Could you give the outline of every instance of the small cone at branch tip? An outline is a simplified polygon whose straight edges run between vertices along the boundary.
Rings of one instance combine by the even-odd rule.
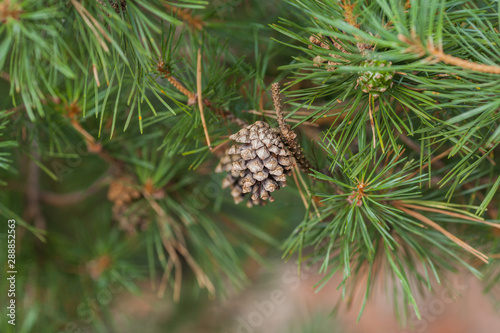
[[[359,74],[357,81],[357,84],[363,92],[372,94],[371,95],[375,98],[385,91],[393,86],[392,78],[395,76],[395,72],[388,69],[392,64],[390,61],[380,60],[368,60],[361,63],[360,67],[378,67],[381,69],[372,70],[368,70]]]
[[[293,158],[276,130],[264,121],[258,121],[228,137],[237,143],[227,149],[216,168],[215,173],[228,172],[222,183],[222,188],[231,187],[231,194],[236,204],[244,201],[245,194],[250,193],[247,203],[248,208],[254,205],[264,205],[275,200],[270,194],[286,185],[286,175],[290,175],[293,164]]]

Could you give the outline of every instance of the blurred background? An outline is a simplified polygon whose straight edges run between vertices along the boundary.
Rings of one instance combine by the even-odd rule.
[[[4,324],[5,316],[2,309],[2,328],[17,332],[33,332],[84,333],[88,332],[249,333],[323,333],[406,333],[491,333],[500,332],[500,314],[497,304],[500,291],[498,285],[485,295],[483,286],[464,271],[448,278],[453,284],[436,287],[433,295],[425,294],[417,301],[423,318],[409,317],[405,324],[397,321],[391,292],[393,286],[382,283],[358,320],[358,315],[363,297],[362,289],[351,299],[342,300],[343,294],[337,288],[342,282],[341,272],[318,292],[315,286],[323,278],[317,275],[318,267],[303,267],[299,276],[294,257],[288,262],[283,261],[280,245],[303,219],[305,208],[295,203],[300,202],[297,187],[293,184],[275,194],[276,202],[257,211],[234,206],[227,190],[220,190],[221,175],[213,175],[214,161],[205,162],[193,172],[206,179],[201,183],[193,179],[183,197],[172,197],[173,208],[183,199],[198,210],[210,209],[215,221],[233,233],[229,236],[231,244],[241,245],[233,255],[241,261],[242,274],[236,270],[231,274],[232,266],[212,269],[211,276],[219,278],[223,293],[213,295],[198,287],[199,277],[190,269],[187,259],[183,259],[180,299],[174,301],[176,284],[165,281],[163,259],[156,251],[162,245],[156,229],[147,228],[148,222],[140,219],[131,226],[127,224],[134,216],[116,220],[116,201],[110,200],[110,181],[106,175],[109,165],[102,157],[85,152],[78,155],[80,136],[69,130],[67,145],[75,144],[77,152],[66,156],[50,156],[45,164],[63,175],[64,181],[56,181],[29,158],[32,122],[26,118],[12,122],[21,140],[13,156],[15,171],[0,169],[1,179],[5,181],[0,190],[0,210],[3,216],[17,220],[17,284],[18,324],[14,330]],[[268,84],[284,73],[276,69],[291,62],[294,50],[272,40],[283,37],[268,26],[281,17],[292,18],[292,8],[281,1],[219,0],[211,2],[204,12],[193,12],[208,21],[211,35],[227,41],[229,51],[260,71],[262,82]],[[140,157],[151,154],[151,166],[172,168],[172,179],[182,178],[187,170],[199,161],[189,155],[178,170],[174,166],[178,161],[159,163],[155,153],[145,150]],[[101,139],[101,144],[117,156],[122,152],[120,144],[137,135],[137,131],[117,134],[113,140]],[[9,82],[0,78],[0,110],[14,108],[8,96]],[[0,302],[5,310],[7,282],[4,278],[5,256],[0,257],[2,272]],[[300,133],[309,139],[315,139],[320,128],[303,126]],[[36,145],[51,146],[49,135],[55,128],[39,134]],[[35,183],[40,189],[40,204],[33,204],[28,193]],[[6,229],[1,228],[0,248],[6,248]],[[98,127],[98,119],[89,119],[88,128]],[[140,165],[134,165],[137,176],[145,172]],[[31,225],[43,230],[41,234],[28,229]],[[233,261],[223,252],[220,260]],[[56,123],[65,131],[67,123]],[[319,126],[327,127],[332,124],[326,121]],[[200,260],[201,267],[210,264]]]

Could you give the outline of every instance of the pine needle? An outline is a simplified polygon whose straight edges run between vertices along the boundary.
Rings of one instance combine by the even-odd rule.
[[[203,107],[202,88],[202,68],[201,61],[202,57],[201,53],[201,49],[198,49],[197,58],[197,92],[198,104],[203,127],[208,147],[212,152],[212,148],[210,139],[205,119]]]
[[[95,81],[96,81],[97,87],[100,87],[99,74],[98,76],[97,68],[96,64],[92,64],[92,68]]]
[[[372,134],[373,146],[374,150],[376,147],[376,138],[374,121],[372,111],[372,96],[373,95],[369,94],[369,102],[368,100],[369,108],[369,112],[370,122],[372,130]]]
[[[404,203],[405,202],[399,202],[398,204],[405,207],[410,208],[439,213],[450,216],[466,220],[477,222],[493,227],[498,228],[500,229],[500,224],[491,223],[479,218],[469,216],[462,214],[452,212],[441,209],[422,206]]]
[[[106,32],[95,18],[77,1],[71,0],[71,1],[75,8],[79,13],[82,18],[91,30],[101,46],[105,52],[109,52],[109,48],[101,37],[101,35],[97,32],[96,27],[102,35],[106,40],[111,41],[110,37],[108,36]]]
[[[397,204],[394,204],[394,207],[398,209],[428,225],[436,230],[440,232],[461,247],[484,262],[488,263],[489,258],[481,252],[475,249],[451,233],[446,230],[436,223],[428,218],[414,211]]]

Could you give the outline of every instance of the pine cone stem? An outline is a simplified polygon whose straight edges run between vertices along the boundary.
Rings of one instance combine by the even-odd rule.
[[[279,83],[273,83],[272,86],[272,94],[273,102],[277,116],[278,124],[282,135],[286,137],[289,133],[289,128],[288,128],[283,116],[282,106],[282,102],[281,98],[280,89]]]
[[[283,115],[282,107],[282,103],[279,83],[272,83],[272,96],[275,109],[280,130],[280,134],[282,138],[287,145],[289,149],[292,153],[296,161],[300,167],[304,172],[308,172],[312,169],[314,169],[312,165],[305,156],[301,147],[297,140],[297,136],[291,128],[285,121]]]

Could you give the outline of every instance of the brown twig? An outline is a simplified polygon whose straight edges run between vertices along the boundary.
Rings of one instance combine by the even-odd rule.
[[[441,61],[447,64],[478,72],[494,74],[500,74],[500,66],[494,65],[489,65],[481,64],[466,60],[444,53],[441,46],[435,47],[432,41],[429,41],[426,47],[420,42],[415,32],[412,32],[412,38],[410,39],[403,35],[398,36],[399,40],[411,46],[406,49],[406,52],[416,53],[420,56],[424,56],[428,52],[434,60]]]
[[[77,118],[81,111],[80,106],[75,102],[65,105],[64,108],[67,113],[67,117],[70,118],[70,123],[77,132],[82,135],[85,141],[87,148],[88,152],[98,155],[102,159],[112,165],[119,167],[121,162],[112,157],[108,152],[102,149],[102,145],[94,139],[94,137],[83,128],[78,121]]]
[[[197,30],[202,30],[205,24],[202,20],[200,16],[193,16],[190,11],[189,11],[185,9],[172,6],[168,4],[164,4],[165,8],[175,14],[183,21],[189,26]]]
[[[23,216],[25,220],[29,221],[33,221],[35,227],[39,229],[46,230],[46,222],[43,216],[40,205],[39,168],[34,160],[30,159],[28,164],[27,177],[27,184],[25,194],[26,203],[26,207]],[[36,141],[33,141],[32,145],[33,145],[33,152],[37,146]],[[34,151],[32,158],[40,158]]]
[[[193,271],[200,286],[206,288],[211,295],[215,294],[215,289],[212,283],[208,277],[196,262],[189,252],[184,244],[184,240],[181,229],[172,222],[171,218],[155,200],[146,191],[142,191],[143,195],[160,219],[156,219],[160,232],[160,236],[165,249],[168,253],[176,268],[176,272],[174,288],[174,300],[177,301],[180,299],[180,293],[182,274],[181,262],[177,253],[181,254]],[[165,228],[164,223],[168,223],[173,230],[177,237],[177,239],[166,236],[169,234]],[[166,271],[169,270],[167,265]]]
[[[230,142],[231,142],[230,140],[226,140],[216,146],[212,149],[212,153],[214,153],[218,150],[224,147]]]
[[[94,182],[94,183],[84,190],[67,193],[63,193],[43,192],[40,193],[40,200],[44,203],[54,206],[62,206],[73,205],[78,203],[95,194],[104,187],[108,185],[110,181],[110,177],[108,171],[106,173]]]
[[[202,99],[203,104],[209,108],[214,112],[217,113],[224,118],[235,123],[240,127],[244,127],[248,125],[247,122],[237,117],[228,110],[226,110],[220,107],[216,107],[211,101],[207,99],[203,99],[201,91],[201,87],[198,87],[198,81],[197,84],[197,89],[200,97],[183,86],[175,77],[171,75],[170,71],[165,68],[165,63],[162,61],[158,61],[157,66],[157,71],[161,74],[180,92],[188,98],[187,105],[193,105],[197,103],[197,100],[201,111],[203,109],[203,105],[200,106],[199,100]],[[201,71],[198,75],[198,68],[197,70],[197,82],[199,74],[201,79]],[[204,115],[202,111],[203,122],[204,120]],[[197,67],[201,70],[201,66]]]
[[[180,92],[188,98],[188,100],[187,104],[189,105],[193,105],[195,104],[197,99],[196,94],[192,92],[182,85],[171,73],[164,61],[160,60],[158,60],[156,65],[156,69],[159,74],[163,75],[165,79]],[[165,93],[164,91],[161,92]]]
[[[406,134],[402,133],[399,136],[399,138],[405,145],[409,147],[413,150],[419,153],[421,152],[421,149],[419,145],[409,138]],[[440,160],[436,160],[432,163],[435,164],[437,167],[442,168],[446,165]]]
[[[81,134],[84,138],[87,146],[87,150],[91,153],[93,153],[97,155],[105,161],[112,165],[117,165],[118,163],[107,151],[102,150],[102,145],[98,142],[80,125],[76,119],[72,119],[71,123],[75,130]]]
[[[241,127],[248,126],[247,122],[237,117],[228,110],[226,110],[220,107],[216,107],[211,101],[202,97],[202,71],[201,62],[202,58],[201,53],[201,49],[199,49],[197,59],[197,94],[193,93],[181,84],[170,72],[163,61],[159,60],[157,63],[156,68],[157,72],[161,74],[180,92],[188,98],[187,105],[195,105],[197,102],[199,109],[204,131],[208,147],[212,151],[211,141],[209,136],[204,113],[204,105],[214,112],[226,119],[235,123]]]
[[[436,156],[431,158],[430,164],[435,166],[439,168],[443,168],[447,165],[440,160],[449,154],[453,148],[450,148]],[[418,153],[422,152],[420,146],[414,142],[404,134],[402,132],[399,137],[404,143]],[[497,210],[492,202],[490,204],[487,212],[492,220],[497,218]],[[441,178],[431,177],[431,185],[437,185],[441,180]],[[477,191],[473,193],[481,200],[484,200],[485,197],[483,193]],[[467,189],[471,189],[475,186],[469,183],[463,183],[463,187]],[[420,171],[416,170],[412,174],[408,175],[406,179],[410,179],[416,175]],[[430,163],[425,163],[420,170],[421,171],[428,167]]]
[[[294,134],[286,123],[283,116],[281,95],[279,83],[272,83],[272,96],[279,127],[282,135],[288,140],[292,140],[295,139],[295,132]]]
[[[188,97],[188,102],[186,104],[191,105],[195,104],[196,100],[196,95],[183,86],[177,79],[168,73],[169,74],[165,74],[165,77],[176,89],[187,97]]]
[[[452,148],[450,148],[440,154],[432,158],[430,162],[431,165],[434,164],[438,163],[441,159],[445,157],[451,152]],[[406,177],[406,179],[410,179],[415,176],[418,172],[423,170],[429,166],[429,163],[425,163],[421,168],[420,170],[417,170],[413,172],[413,173]],[[438,165],[444,166],[444,164],[440,164]],[[420,152],[420,149],[417,150]]]
[[[304,154],[297,140],[297,135],[293,131],[289,125],[285,121],[283,115],[282,108],[282,104],[279,83],[272,83],[272,96],[275,109],[279,126],[281,136],[285,142],[295,158],[295,159],[303,171],[308,172],[314,167],[311,164],[307,159]]]

